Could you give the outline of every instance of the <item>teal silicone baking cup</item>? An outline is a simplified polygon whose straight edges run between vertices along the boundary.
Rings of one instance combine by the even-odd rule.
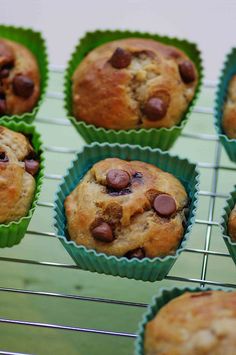
[[[236,74],[236,48],[233,48],[229,54],[226,57],[219,79],[215,98],[214,111],[214,122],[216,131],[221,142],[224,147],[226,152],[231,160],[236,163],[236,139],[231,139],[227,137],[223,130],[222,123],[223,112],[224,104],[227,94],[229,82],[232,76],[232,75]]]
[[[165,288],[161,288],[157,296],[153,297],[152,302],[148,307],[146,312],[143,316],[143,318],[139,325],[139,327],[136,341],[135,342],[135,355],[145,355],[144,350],[144,338],[145,328],[146,324],[154,318],[161,308],[173,299],[178,297],[187,292],[200,292],[212,290],[213,288],[208,287],[204,288],[196,287],[185,287],[181,288],[176,287],[167,289]],[[222,290],[222,288],[218,287],[213,289]],[[231,291],[228,288],[227,292]]]
[[[45,40],[43,38],[40,32],[37,32],[30,29],[19,27],[0,25],[0,38],[8,39],[19,43],[23,45],[29,49],[34,55],[37,61],[39,67],[40,75],[40,96],[37,103],[31,112],[26,112],[22,114],[18,115],[5,115],[0,117],[0,122],[9,120],[12,121],[23,121],[27,123],[32,123],[44,99],[47,87],[48,77],[48,58]]]
[[[235,184],[234,189],[230,194],[229,197],[226,201],[226,203],[223,209],[223,212],[220,224],[221,229],[224,241],[235,264],[236,264],[236,242],[233,242],[230,237],[228,233],[228,224],[229,216],[236,203],[236,186]]]
[[[203,74],[201,55],[199,50],[195,44],[184,40],[153,34],[128,31],[97,31],[93,32],[89,32],[80,40],[73,53],[68,63],[65,75],[64,87],[65,101],[65,107],[67,115],[74,126],[87,143],[91,143],[95,141],[102,142],[139,145],[142,146],[149,146],[152,148],[159,148],[163,150],[168,150],[174,143],[183,129],[187,121],[199,94],[202,82]],[[72,84],[71,78],[78,65],[89,52],[95,48],[107,42],[131,37],[143,38],[156,40],[166,44],[176,46],[187,54],[195,64],[198,72],[199,80],[194,97],[183,116],[180,123],[170,128],[161,128],[118,130],[107,129],[88,124],[82,121],[78,121],[73,117],[72,108],[72,92],[71,88]]]
[[[44,158],[42,146],[42,142],[40,134],[38,133],[33,125],[30,125],[23,122],[5,121],[1,121],[0,124],[1,125],[10,129],[14,131],[22,133],[30,137],[32,146],[39,157],[40,161],[40,168],[38,173],[36,177],[36,188],[33,202],[27,216],[25,216],[16,221],[13,221],[7,224],[0,224],[0,248],[11,247],[15,245],[20,243],[26,232],[30,221],[36,208],[37,202],[39,198],[43,180],[44,168]]]
[[[54,208],[54,224],[55,230],[59,239],[76,264],[82,269],[105,274],[136,279],[136,280],[151,281],[161,280],[165,277],[185,247],[191,231],[195,218],[198,195],[199,179],[199,174],[195,164],[191,163],[187,160],[176,157],[163,152],[159,149],[143,148],[136,146],[102,143],[104,144],[93,143],[93,144],[85,146],[83,150],[77,154],[76,159],[73,161],[56,193]],[[175,254],[167,256],[162,258],[158,257],[152,259],[146,258],[141,260],[122,257],[110,256],[103,253],[99,253],[92,249],[88,249],[83,246],[77,244],[73,241],[67,239],[65,210],[64,209],[64,203],[65,199],[77,185],[84,175],[95,163],[109,157],[116,157],[126,160],[138,160],[150,163],[176,176],[184,185],[188,193],[190,201],[190,210],[187,224],[183,238]]]

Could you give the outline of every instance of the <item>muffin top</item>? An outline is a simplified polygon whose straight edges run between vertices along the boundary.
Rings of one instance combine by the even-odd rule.
[[[0,38],[0,116],[7,115],[22,114],[26,112],[30,112],[37,103],[40,93],[40,75],[37,62],[33,54],[24,46],[18,43],[8,40]]]
[[[198,74],[194,64],[185,53],[175,47],[166,45],[153,40],[138,38],[130,38],[109,42],[96,48],[89,53],[78,66],[73,75],[72,82],[73,113],[76,118],[99,127],[117,130],[123,129],[161,127],[170,127],[179,123],[182,117],[194,95],[198,80]]]
[[[0,223],[7,223],[14,220],[17,220],[23,216],[27,215],[29,209],[31,205],[35,189],[35,180],[33,176],[36,175],[39,168],[39,162],[38,162],[33,149],[27,137],[20,133],[15,132],[0,125],[0,199],[1,203],[0,214]]]
[[[229,138],[234,139],[236,138],[236,75],[233,75],[229,83],[227,96],[223,112],[223,122],[222,120],[223,129],[225,133]]]
[[[236,204],[230,214],[228,222],[228,232],[233,242],[236,242]]]
[[[147,355],[207,355],[234,355],[236,346],[236,292],[212,291],[205,291],[194,293],[186,293],[172,300],[163,307],[154,318],[154,319],[147,323],[145,330],[144,348],[145,348],[144,354]]]
[[[141,161],[126,161],[116,158],[108,158],[97,163],[89,170],[77,186],[65,200],[65,208],[68,232],[71,239],[75,241],[78,245],[82,245],[110,255],[133,257],[137,258],[162,256],[173,254],[179,245],[184,233],[185,214],[188,201],[187,193],[181,183],[172,175],[161,170],[155,166]]]

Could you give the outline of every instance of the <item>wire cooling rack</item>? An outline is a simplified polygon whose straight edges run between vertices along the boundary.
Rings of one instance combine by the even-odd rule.
[[[190,262],[193,255],[198,255],[201,259],[197,269],[199,276],[195,277],[196,272],[191,274],[191,265],[189,265],[189,275],[178,274],[178,267],[174,266],[169,274],[164,282],[156,282],[156,287],[166,285],[165,281],[170,285],[180,286],[184,284],[200,286],[210,285],[236,288],[236,282],[232,276],[235,271],[235,267],[223,243],[214,247],[212,240],[212,234],[216,231],[219,235],[220,241],[219,220],[219,215],[215,215],[215,207],[219,200],[221,205],[223,205],[228,193],[232,189],[233,185],[220,188],[225,174],[230,172],[232,180],[235,173],[235,166],[229,161],[224,153],[224,160],[221,156],[221,145],[213,129],[213,113],[212,104],[216,82],[204,82],[203,96],[207,94],[210,98],[210,105],[202,105],[198,103],[193,112],[191,119],[199,122],[197,133],[194,125],[192,129],[187,126],[179,139],[180,143],[184,141],[185,146],[190,147],[195,144],[199,149],[202,145],[211,146],[214,151],[210,161],[204,157],[209,155],[206,150],[201,159],[197,164],[203,174],[203,179],[208,183],[200,185],[200,200],[207,198],[208,206],[202,209],[200,204],[199,208],[201,216],[197,215],[196,226],[201,226],[200,233],[197,229],[197,234],[201,234],[202,247],[188,245],[183,254],[190,256]],[[62,133],[66,135],[66,131],[72,124],[64,117],[58,119],[57,114],[47,115],[48,110],[58,112],[57,105],[62,105],[63,95],[58,90],[57,78],[61,80],[63,73],[63,68],[51,67],[51,75],[54,83],[48,92],[44,111],[39,114],[36,120],[37,127],[46,132],[44,139],[46,155],[51,159],[60,159],[59,165],[68,166],[70,161],[79,147],[64,146],[64,137],[60,138],[61,145],[56,146],[50,144],[52,135],[57,135],[57,127],[63,127]],[[92,303],[135,308],[144,308],[148,305],[140,299],[140,302],[129,301],[117,298],[107,298],[81,295],[77,292],[72,294],[31,289],[27,287],[23,288],[7,287],[3,285],[0,289],[0,297],[5,293],[13,295],[36,296],[41,297],[46,303],[49,298],[80,302],[84,301]],[[47,330],[54,329],[62,331],[102,334],[107,336],[131,338],[131,342],[136,336],[135,332],[117,331],[109,330],[109,318],[108,316],[106,330],[92,327],[75,326],[53,323],[48,323],[3,317],[0,306],[0,324],[16,325],[24,327],[24,332],[28,331],[29,327],[42,328]],[[52,261],[42,260],[42,254],[39,259],[31,257],[30,253],[24,252],[23,258],[20,253],[14,254],[9,249],[1,252],[0,261],[2,270],[12,264],[17,269],[18,265],[25,264],[25,274],[34,266],[43,266],[46,272],[50,272],[51,268],[58,268],[58,272],[63,269],[75,270],[79,268],[72,263],[60,263]],[[51,227],[49,231],[44,231],[44,224],[36,215],[35,222],[30,227],[25,238],[22,243],[26,245],[32,235],[43,239],[46,247],[49,239],[59,243]],[[56,187],[62,178],[61,174],[54,172],[47,172],[45,178],[45,185],[52,185]],[[39,208],[43,209],[46,215],[53,207],[53,193],[50,201],[46,199],[47,194],[45,193],[38,204]],[[215,268],[214,277],[208,277],[208,266],[210,257],[215,257],[216,262],[212,264]],[[0,354],[23,354],[19,352],[10,352],[11,349],[0,350]],[[219,270],[226,262],[228,266],[220,274]],[[70,351],[65,349],[61,353],[70,355]],[[16,307],[21,307],[19,300]],[[47,131],[53,132],[50,137]],[[202,190],[202,186],[210,186]],[[119,350],[119,355],[124,353]],[[2,343],[0,339],[0,349]],[[89,355],[94,354],[86,352]]]

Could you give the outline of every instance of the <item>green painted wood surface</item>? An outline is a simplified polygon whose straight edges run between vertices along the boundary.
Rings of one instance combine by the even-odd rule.
[[[2,261],[0,265],[0,287],[6,287],[49,292],[55,292],[85,296],[111,298],[121,300],[148,303],[159,288],[165,286],[195,284],[166,280],[153,283],[111,277],[83,271],[52,267],[38,266]],[[31,321],[126,332],[137,332],[138,323],[145,309],[141,308],[65,299],[52,297],[17,294],[9,292],[0,292],[0,318],[4,318]],[[129,338],[99,335],[5,324],[0,323],[0,350],[47,355],[126,355],[133,354],[133,339]],[[20,245],[9,249],[0,250],[0,256],[15,258],[73,264],[73,262],[58,240],[44,236],[27,234],[25,238]],[[68,127],[37,122],[37,127],[41,133],[46,146],[63,146],[78,149],[82,146],[83,142],[72,126]],[[192,160],[211,163],[214,159],[216,141],[203,141],[181,137],[170,151]],[[206,279],[214,281],[219,281],[227,283],[236,283],[235,266],[230,257],[209,256]],[[188,278],[200,278],[203,255],[184,252],[180,257],[170,272],[170,276],[182,276]],[[200,133],[215,134],[212,115],[197,114],[193,113],[184,131],[186,133]],[[46,173],[63,174],[73,158],[73,154],[61,154],[46,152]],[[38,207],[30,225],[30,230],[52,231],[52,209],[47,207]],[[40,117],[63,118],[64,114],[62,101],[53,99],[47,99],[38,115]],[[226,194],[230,191],[235,183],[235,171],[221,169],[219,173],[217,192]],[[192,235],[188,244],[188,248],[198,248],[203,249],[207,229],[206,225],[196,224],[193,229]],[[45,179],[40,201],[53,202],[54,196],[58,181]],[[216,251],[227,252],[218,227],[213,227],[210,249]],[[207,220],[210,198],[201,196],[197,213],[197,218]],[[201,168],[201,190],[210,190],[213,170]],[[197,105],[212,107],[214,90],[205,88]],[[51,74],[50,91],[62,92],[62,74]],[[218,222],[225,199],[216,198],[214,214],[214,220]],[[232,166],[223,150],[221,156],[221,165]]]

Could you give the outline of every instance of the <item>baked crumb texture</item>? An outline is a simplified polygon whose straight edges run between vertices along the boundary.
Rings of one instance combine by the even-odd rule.
[[[223,129],[225,133],[229,138],[234,139],[236,138],[236,74],[235,76],[234,74],[229,83],[227,96],[226,99],[223,112],[223,122],[222,120]]]
[[[0,116],[9,115],[22,114],[26,112],[30,112],[37,103],[40,93],[40,76],[37,62],[33,54],[25,47],[18,43],[8,40],[0,38]]]
[[[179,123],[194,95],[198,80],[198,74],[194,64],[185,53],[174,47],[162,44],[153,40],[132,38],[107,43],[91,51],[79,65],[75,71],[72,78],[73,114],[79,120],[83,120],[87,123],[100,127],[117,130],[122,129],[161,127],[170,127]]]
[[[36,185],[34,176],[37,174],[39,167],[39,162],[27,137],[20,133],[15,132],[0,125],[0,199],[1,203],[0,214],[0,223],[6,223],[17,220],[26,215],[28,212],[32,203]]]
[[[108,158],[97,163],[91,168],[70,195],[65,199],[65,208],[69,237],[78,244],[111,255],[142,259],[144,257],[154,258],[154,257],[174,254],[182,239],[184,232],[188,202],[187,194],[182,184],[172,175],[163,171],[148,163],[137,161],[126,161],[115,158]]]
[[[146,324],[144,339],[144,354],[147,355],[226,355],[235,355],[236,343],[236,292],[212,291],[206,291],[195,293],[186,293],[172,300],[163,307],[158,313],[155,318]]]

